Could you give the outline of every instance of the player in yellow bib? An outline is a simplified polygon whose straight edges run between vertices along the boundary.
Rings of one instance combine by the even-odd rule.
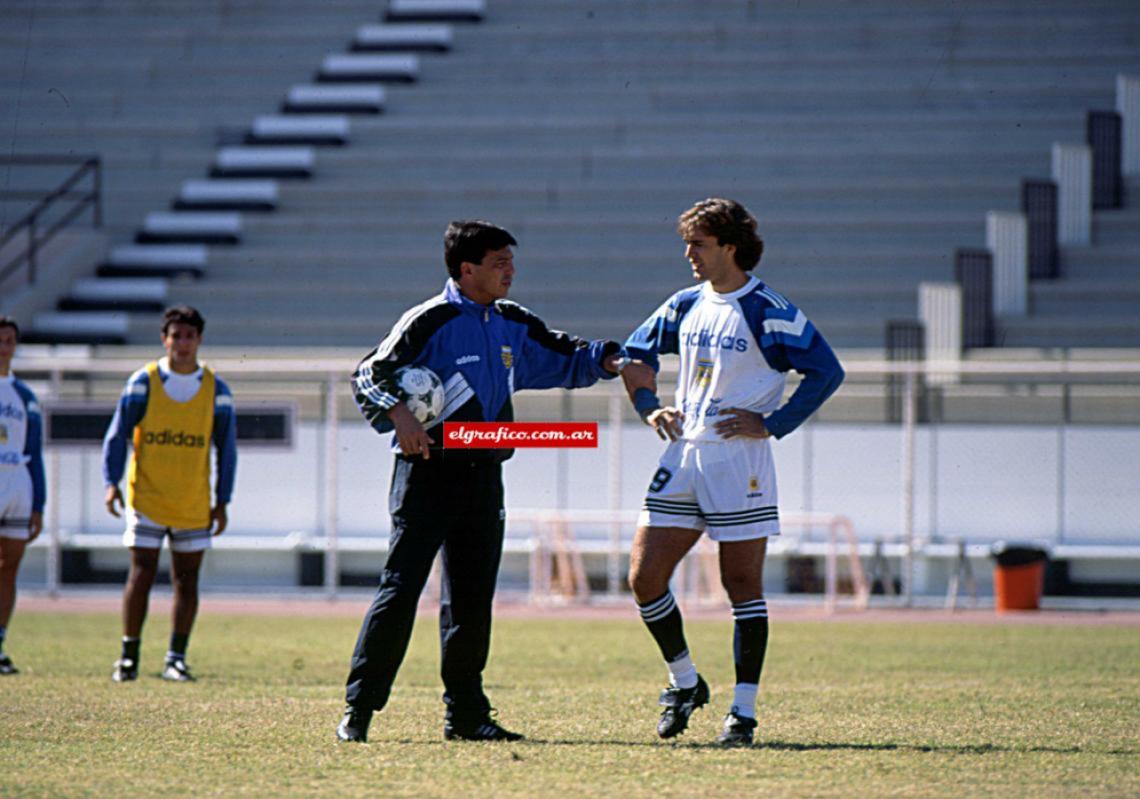
[[[141,632],[147,612],[149,593],[155,579],[163,540],[168,538],[172,556],[171,579],[174,588],[173,629],[162,678],[182,682],[194,680],[184,658],[198,605],[198,578],[205,549],[209,549],[212,537],[225,531],[236,466],[236,428],[232,396],[227,386],[196,359],[205,323],[198,311],[186,305],[168,309],[163,318],[162,340],[167,356],[136,371],[129,379],[104,440],[103,459],[107,510],[117,518],[125,507],[119,483],[123,475],[129,441],[133,452],[127,478],[125,545],[131,549],[131,567],[124,594],[122,652],[112,676],[116,683],[137,680]],[[217,452],[215,501],[211,503],[209,450],[212,442]]]

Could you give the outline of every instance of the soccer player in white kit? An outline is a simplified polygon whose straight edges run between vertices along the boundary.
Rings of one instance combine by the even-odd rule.
[[[42,416],[35,394],[11,373],[11,363],[18,345],[19,329],[14,319],[0,315],[0,675],[18,674],[18,670],[3,649],[6,630],[15,606],[16,594],[16,577],[26,546],[37,537],[42,529],[44,504],[46,495],[42,452]]]
[[[670,685],[660,696],[664,709],[656,730],[663,739],[683,733],[693,710],[709,702],[709,688],[693,664],[684,635],[682,617],[668,585],[676,566],[706,530],[718,546],[722,582],[733,606],[736,687],[719,742],[727,746],[752,744],[757,690],[767,645],[768,625],[762,578],[767,538],[779,534],[777,491],[770,437],[782,438],[804,421],[837,389],[845,374],[829,345],[799,309],[748,272],[759,262],[763,249],[753,216],[739,202],[709,198],[680,215],[678,226],[697,285],[676,292],[630,336],[625,345],[631,361],[621,372],[642,419],[669,442],[649,485],[632,549],[629,581],[641,615],[669,667]],[[680,354],[675,406],[661,407],[655,392],[659,354]],[[798,388],[781,408],[786,372],[793,369],[804,376]]]

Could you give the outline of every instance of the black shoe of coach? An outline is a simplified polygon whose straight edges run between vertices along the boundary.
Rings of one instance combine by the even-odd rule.
[[[358,742],[363,743],[367,741],[367,734],[373,711],[371,710],[348,705],[345,710],[344,715],[337,728],[336,732],[338,740],[345,742]]]

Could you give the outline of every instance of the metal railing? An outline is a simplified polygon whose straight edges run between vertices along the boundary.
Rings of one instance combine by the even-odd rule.
[[[0,192],[1,199],[39,199],[35,206],[6,230],[0,233],[0,254],[9,244],[26,235],[26,243],[23,249],[5,263],[0,263],[0,284],[22,268],[26,268],[26,285],[35,284],[38,252],[90,206],[92,210],[92,226],[98,229],[102,224],[102,172],[101,159],[97,156],[36,155],[0,156],[0,164],[28,166],[77,165],[74,171],[56,188],[45,195],[42,190],[15,190]],[[54,222],[47,222],[46,217],[67,202],[71,203]],[[91,180],[90,188],[76,188],[88,176]]]

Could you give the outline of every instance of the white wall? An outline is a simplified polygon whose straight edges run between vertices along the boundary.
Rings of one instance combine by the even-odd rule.
[[[1132,427],[958,426],[920,427],[916,439],[916,534],[981,542],[1003,538],[1029,538],[1069,542],[1140,543],[1140,429]],[[827,424],[800,431],[775,444],[781,509],[835,512],[850,515],[861,538],[894,537],[899,532],[901,434],[898,426]],[[321,533],[324,515],[321,475],[323,436],[319,424],[300,424],[292,450],[242,450],[237,485],[230,513],[232,534]],[[387,492],[391,463],[387,442],[361,423],[341,426],[338,474],[339,525],[342,535],[387,535]],[[98,451],[60,451],[59,523],[66,532],[116,533],[122,528],[102,508],[102,484]],[[558,496],[558,449],[520,450],[505,467],[508,507],[556,507]],[[607,427],[601,426],[602,449],[564,451],[569,474],[568,507],[608,508]],[[630,424],[623,429],[622,507],[638,508],[663,444],[646,427]],[[810,495],[804,478],[810,444]]]

